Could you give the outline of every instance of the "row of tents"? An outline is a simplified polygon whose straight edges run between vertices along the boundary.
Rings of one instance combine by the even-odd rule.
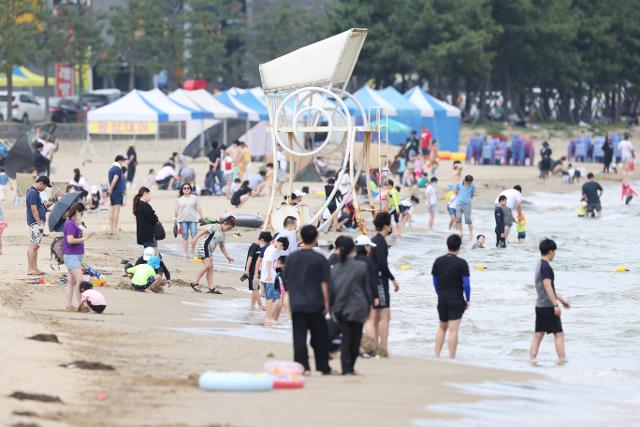
[[[96,129],[90,124],[102,122],[186,122],[186,138],[188,142],[185,154],[196,158],[211,140],[226,142],[238,139],[247,141],[253,155],[261,156],[269,153],[270,140],[267,134],[266,123],[269,118],[264,94],[259,86],[251,89],[232,88],[215,96],[203,89],[189,91],[182,89],[166,94],[158,89],[147,91],[134,90],[112,103],[88,113],[88,129]],[[402,146],[412,129],[420,133],[421,127],[428,127],[442,150],[457,151],[459,146],[460,109],[437,99],[417,87],[412,89],[403,95],[391,86],[378,91],[365,85],[353,95],[366,112],[381,107],[391,120],[402,124],[399,131],[390,130],[389,143]],[[346,106],[356,118],[359,112],[354,103],[347,100]]]

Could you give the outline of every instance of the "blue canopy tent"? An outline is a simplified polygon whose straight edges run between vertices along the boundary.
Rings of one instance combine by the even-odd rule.
[[[388,117],[393,118],[397,121],[403,123],[402,117],[400,117],[396,108],[391,102],[386,99],[377,91],[367,86],[364,86],[353,94],[354,98],[360,103],[364,110],[365,114],[369,115],[370,122],[376,121],[375,112],[376,108],[383,108],[382,114],[386,113]],[[407,135],[389,132],[389,143],[393,145],[403,145]],[[360,111],[350,99],[345,102],[351,114],[355,116],[357,122],[362,123],[362,119],[360,116]]]
[[[416,131],[419,135],[422,126],[426,125],[425,121],[421,116],[420,110],[392,86],[389,86],[381,90],[376,92],[394,106],[397,113],[395,120],[396,120],[407,125],[411,128],[411,131]],[[405,139],[410,136],[410,133],[405,136]]]
[[[432,133],[434,139],[438,141],[439,147],[442,150],[457,152],[459,148],[460,120],[460,111],[458,108],[439,100],[423,91],[419,87],[415,87],[404,94],[404,96],[421,111],[423,117],[429,117],[431,111],[433,111],[434,122],[431,128],[426,120],[425,123]]]

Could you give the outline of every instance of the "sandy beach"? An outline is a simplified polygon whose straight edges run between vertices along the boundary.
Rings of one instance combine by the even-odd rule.
[[[0,269],[0,406],[0,425],[15,426],[317,426],[410,426],[414,420],[443,416],[426,411],[426,405],[444,402],[469,402],[480,398],[454,388],[452,384],[491,381],[526,382],[536,378],[535,374],[486,368],[425,358],[393,357],[386,359],[358,359],[361,377],[311,376],[303,390],[235,394],[204,392],[197,387],[194,378],[205,370],[234,371],[260,371],[267,360],[289,360],[293,357],[290,343],[248,339],[219,334],[196,335],[176,329],[203,327],[206,299],[229,301],[240,298],[249,299],[237,272],[218,266],[213,278],[225,294],[209,296],[195,293],[187,286],[200,265],[191,260],[168,254],[164,259],[172,273],[172,286],[163,294],[134,293],[122,273],[121,259],[136,259],[143,250],[135,244],[135,220],[130,210],[131,189],[120,217],[121,232],[114,236],[106,236],[107,212],[90,213],[83,217],[87,227],[99,234],[85,244],[88,263],[102,271],[108,283],[101,289],[109,304],[103,315],[64,312],[64,286],[55,283],[67,269],[50,269],[49,245],[54,235],[46,236],[40,250],[40,268],[46,271],[50,285],[33,284],[26,276],[27,228],[24,219],[24,200],[16,207],[7,202],[2,208],[10,226],[4,233]],[[464,173],[474,175],[479,194],[474,206],[490,207],[499,191],[519,183],[527,194],[539,191],[559,193],[577,191],[578,186],[562,184],[558,176],[543,185],[538,182],[536,167],[473,166],[464,164]],[[78,156],[82,142],[64,140],[54,159],[53,181],[69,181],[73,168],[79,166],[91,185],[105,183],[107,170],[116,153],[125,153],[129,141],[94,141],[96,156],[88,163]],[[139,160],[137,182],[143,181],[149,168],[155,168],[174,151],[182,151],[183,141],[137,141]],[[238,211],[222,197],[203,197],[201,201],[207,216],[220,216],[227,212],[265,213],[267,198],[253,198]],[[177,192],[152,190],[151,204],[169,232]],[[21,400],[9,396],[16,392],[44,394],[61,399],[58,403]],[[61,367],[75,361],[101,362],[115,370],[89,370]],[[247,244],[256,239],[256,230],[238,229],[239,236],[227,236],[227,242]],[[450,161],[443,161],[438,172],[442,190],[453,181]],[[314,194],[322,189],[323,183],[310,183],[308,205],[319,207],[323,199]],[[40,342],[26,339],[38,333],[55,333],[61,343]],[[189,164],[196,169],[198,183],[203,182],[207,164],[201,159]],[[565,153],[567,138],[550,138],[555,153]],[[160,250],[178,247],[180,241],[170,236],[160,244]],[[237,324],[207,321],[206,328],[235,328]],[[259,322],[260,313],[247,314],[248,322]],[[588,163],[580,166],[595,172],[602,166]],[[235,259],[235,269],[242,269],[244,257]],[[550,135],[541,132],[536,138],[537,143]],[[434,315],[433,307],[425,307],[426,315]],[[467,141],[471,133],[467,129],[461,139]],[[444,214],[445,206],[443,202],[437,209]],[[422,204],[415,214],[426,212]],[[325,234],[322,239],[331,239],[334,234]],[[333,360],[335,370],[340,361]]]

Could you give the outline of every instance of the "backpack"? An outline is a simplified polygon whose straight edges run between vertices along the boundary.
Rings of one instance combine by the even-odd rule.
[[[56,261],[58,266],[64,264],[63,241],[63,236],[55,237],[51,244],[50,249],[51,255],[51,259]]]

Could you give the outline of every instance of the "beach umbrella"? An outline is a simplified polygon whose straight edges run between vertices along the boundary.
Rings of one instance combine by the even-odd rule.
[[[56,202],[49,216],[48,223],[50,232],[62,232],[63,230],[65,218],[65,214],[71,206],[81,198],[83,192],[79,191],[66,194]]]

